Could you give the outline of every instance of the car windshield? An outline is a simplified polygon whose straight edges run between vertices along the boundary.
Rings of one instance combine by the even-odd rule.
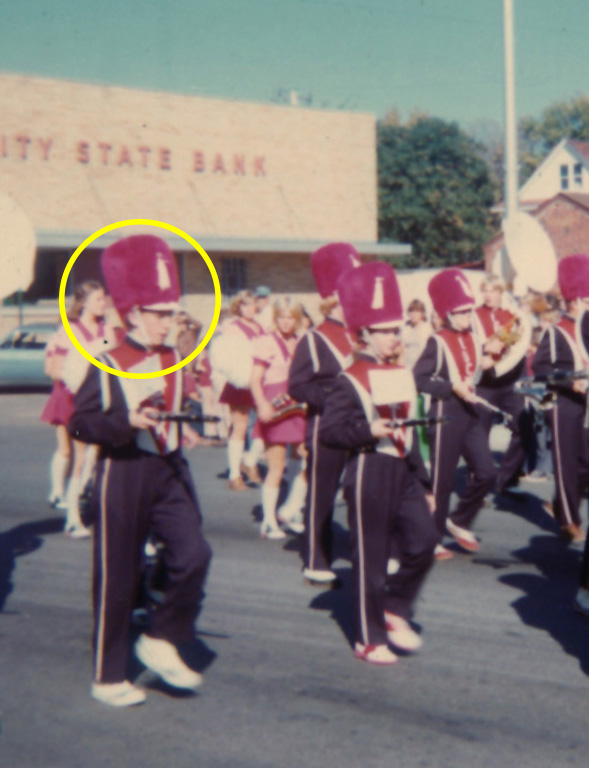
[[[1,349],[43,349],[47,344],[50,336],[50,332],[38,331],[26,331],[19,329],[9,336],[1,345]]]

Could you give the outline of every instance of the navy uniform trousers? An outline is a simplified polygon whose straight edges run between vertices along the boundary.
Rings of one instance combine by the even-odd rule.
[[[525,398],[514,390],[514,384],[510,384],[503,386],[489,386],[479,385],[476,390],[477,394],[495,406],[508,413],[512,416],[512,432],[510,442],[503,456],[497,477],[497,489],[500,493],[512,480],[517,478],[525,459],[526,454],[522,441],[522,422],[525,405]],[[481,408],[481,418],[486,432],[489,437],[494,421],[494,413],[489,409]]]
[[[118,377],[110,376],[104,382],[96,366],[92,366],[76,397],[76,408],[69,424],[70,435],[79,441],[100,444],[101,452],[92,500],[95,523],[93,567],[93,596],[94,626],[93,637],[95,681],[101,683],[123,682],[126,678],[130,622],[141,582],[143,549],[149,534],[162,543],[166,578],[163,603],[155,607],[147,634],[174,643],[192,638],[211,553],[202,531],[200,510],[187,465],[179,449],[163,454],[140,450],[137,446],[138,432],[130,425],[127,401]]]
[[[579,507],[581,494],[579,489],[586,488],[589,481],[589,431],[584,427],[587,407],[586,395],[572,391],[572,381],[553,387],[556,391],[556,401],[548,416],[552,431],[552,449],[555,483],[555,516],[561,526],[580,525]],[[532,367],[535,374],[544,375],[559,371],[572,372],[577,367],[571,343],[560,329],[550,328],[543,335],[533,360]]]
[[[433,402],[430,414],[439,418],[448,417],[450,421],[436,424],[428,429],[430,444],[432,489],[436,499],[435,519],[440,537],[444,536],[446,529],[446,521],[449,515],[450,498],[455,486],[456,472],[460,458],[464,457],[467,467],[468,477],[466,487],[460,497],[457,507],[450,517],[455,524],[463,528],[469,529],[480,509],[487,493],[493,488],[497,475],[488,443],[488,434],[480,417],[479,408],[466,403],[453,394],[449,399]]]
[[[345,450],[324,445],[319,438],[323,410],[326,398],[334,389],[336,378],[342,369],[344,354],[328,344],[320,331],[331,332],[332,336],[340,339],[340,345],[349,344],[342,323],[327,319],[316,331],[310,331],[299,343],[295,351],[289,374],[289,394],[297,401],[308,405],[305,445],[307,452],[307,474],[308,484],[304,515],[303,561],[305,567],[314,570],[327,570],[331,568],[332,552],[332,523],[335,499],[347,456]]]
[[[438,539],[422,487],[404,459],[375,452],[357,454],[350,462],[346,471],[344,490],[348,508],[348,519],[351,535],[351,555],[354,579],[354,599],[357,640],[366,645],[387,644],[384,610],[409,620],[413,616],[412,606],[433,561],[433,552]],[[395,574],[387,576],[387,562],[390,556],[392,541],[401,565]]]
[[[314,570],[326,570],[331,567],[332,555],[332,523],[335,499],[347,456],[347,451],[328,446],[320,441],[319,436],[322,418],[321,414],[316,414],[308,419],[305,446],[308,452],[307,463],[307,471],[308,485],[304,516],[305,531],[304,538],[303,555],[305,567]]]
[[[202,532],[200,511],[186,462],[178,452],[164,456],[143,452],[133,447],[100,461],[93,501],[96,513],[94,548],[93,591],[94,626],[93,639],[95,680],[102,683],[119,682],[126,679],[129,645],[129,622],[140,586],[143,548],[149,534],[162,543],[166,577],[163,603],[154,607],[148,632],[149,636],[164,639],[174,644],[192,639],[194,635],[194,623],[199,610],[211,552]]]
[[[372,436],[370,425],[354,388],[346,376],[339,376],[334,392],[327,400],[321,434],[322,441],[352,451],[346,470],[344,486],[351,537],[351,554],[354,584],[354,610],[357,641],[365,645],[381,645],[387,643],[384,611],[410,619],[412,615],[412,606],[433,561],[433,553],[438,538],[425,496],[425,487],[430,483],[419,454],[417,438],[414,433],[412,450],[405,458],[375,450],[379,441]],[[393,550],[400,565],[396,574],[387,574],[387,563]]]
[[[555,517],[561,526],[573,525],[581,526],[580,508],[581,493],[589,487],[589,430],[584,426],[586,408],[585,403],[559,392],[554,407],[548,411],[548,417],[552,432],[552,446],[555,486]]]

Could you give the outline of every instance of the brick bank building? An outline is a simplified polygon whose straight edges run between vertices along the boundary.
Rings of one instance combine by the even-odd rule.
[[[208,253],[217,270],[224,295],[264,283],[277,293],[312,293],[314,289],[308,266],[309,252],[331,240],[350,240],[365,257],[392,256],[410,251],[407,246],[377,244],[377,184],[375,119],[372,115],[257,104],[101,86],[0,73],[0,194],[9,194],[25,212],[35,229],[37,241],[35,280],[26,295],[31,300],[56,300],[61,273],[72,253],[89,235],[112,223],[127,219],[151,219],[172,224],[195,238]],[[197,316],[212,309],[213,283],[203,259],[184,240],[162,229],[156,232],[170,243],[178,258],[187,308]],[[126,229],[101,237],[77,259],[72,281],[99,276],[98,255],[108,243],[131,230]]]

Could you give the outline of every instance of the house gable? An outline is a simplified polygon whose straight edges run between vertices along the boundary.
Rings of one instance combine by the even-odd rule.
[[[543,203],[531,214],[544,227],[552,242],[558,259],[574,253],[589,253],[589,195],[560,193]],[[485,267],[487,271],[491,271],[494,258],[504,248],[504,235],[500,230],[484,247]]]
[[[542,201],[550,199],[561,192],[568,193],[589,193],[589,142],[565,139],[559,142],[522,187],[519,192],[519,200],[523,203],[527,200]]]

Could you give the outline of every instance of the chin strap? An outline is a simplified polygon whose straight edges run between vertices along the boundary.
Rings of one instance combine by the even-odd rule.
[[[133,327],[129,335],[132,338],[140,344],[150,350],[151,344],[145,329],[139,308],[136,305],[128,314],[128,318]]]

